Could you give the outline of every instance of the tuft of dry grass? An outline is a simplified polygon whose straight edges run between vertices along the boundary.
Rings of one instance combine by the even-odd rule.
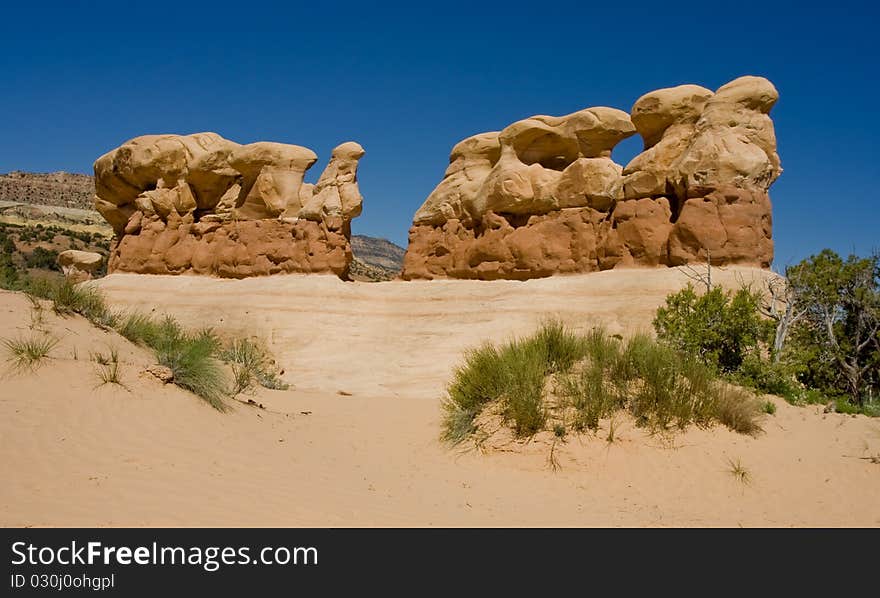
[[[99,387],[107,384],[115,384],[127,389],[127,388],[121,381],[119,377],[119,361],[118,350],[115,348],[110,348],[109,354],[95,353],[91,353],[90,358],[97,363],[96,373],[100,381]]]
[[[750,472],[744,467],[739,459],[734,460],[729,458],[728,460],[729,468],[729,472],[740,482],[745,485],[750,485],[752,480]]]
[[[7,356],[7,362],[11,363],[14,369],[21,370],[34,370],[48,357],[50,352],[58,344],[59,340],[46,334],[42,334],[25,338],[13,339],[4,339],[3,343]]]

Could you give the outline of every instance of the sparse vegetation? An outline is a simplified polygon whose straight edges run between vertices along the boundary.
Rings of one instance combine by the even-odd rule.
[[[196,394],[218,410],[226,410],[224,399],[252,389],[257,385],[273,389],[284,389],[288,388],[269,353],[261,344],[249,339],[232,339],[225,346],[219,337],[209,329],[185,331],[176,320],[169,316],[156,318],[137,312],[122,314],[110,311],[100,291],[92,286],[74,283],[67,279],[55,282],[24,277],[17,283],[26,290],[32,303],[31,326],[36,327],[35,322],[42,322],[42,316],[35,306],[42,308],[39,299],[51,300],[55,313],[62,316],[80,314],[98,327],[113,329],[132,342],[152,349],[158,363],[172,370],[174,384]],[[48,342],[45,337],[21,341],[5,341],[11,361],[29,366],[45,356],[57,341]],[[93,354],[92,358],[98,365],[98,375],[102,382],[120,384],[118,358],[114,350],[110,355]],[[231,386],[224,362],[229,364],[233,373]]]
[[[40,246],[36,246],[33,250],[25,259],[26,266],[29,268],[40,268],[48,270],[59,270],[57,263],[58,255],[58,251],[51,249],[46,249]]]
[[[248,339],[232,339],[219,353],[220,358],[232,366],[234,380],[233,395],[251,391],[258,385],[271,389],[280,390],[286,390],[290,386],[280,379],[277,369],[266,348],[254,340]]]
[[[149,347],[154,351],[159,364],[167,367],[173,372],[173,382],[202,398],[216,409],[224,411],[226,406],[223,400],[229,393],[226,376],[219,359],[220,340],[211,330],[205,329],[194,332],[185,332],[176,320],[169,316],[157,319],[138,313],[132,313],[117,317],[117,331],[123,336],[134,343]]]
[[[44,326],[45,320],[45,312],[42,304],[39,298],[29,294],[25,294],[30,304],[29,319],[29,328],[32,330],[39,330]]]
[[[55,313],[62,315],[79,314],[94,323],[104,326],[109,325],[108,319],[109,313],[104,298],[96,288],[81,284],[74,284],[69,278],[64,278],[61,282],[51,287],[47,298],[52,300]]]
[[[456,370],[444,404],[446,415],[443,437],[450,442],[461,441],[476,430],[476,418],[491,405],[519,437],[531,435],[545,428],[548,421],[552,430],[568,425],[575,431],[598,430],[599,421],[623,410],[629,412],[639,425],[658,431],[685,427],[689,424],[708,425],[716,421],[742,433],[752,434],[760,429],[757,422],[761,407],[753,395],[719,380],[711,368],[655,341],[646,335],[637,335],[627,341],[617,340],[598,328],[585,335],[574,334],[557,322],[545,323],[534,335],[498,346],[488,344],[469,352],[463,365]]]
[[[152,347],[157,343],[161,332],[159,323],[155,321],[147,315],[139,312],[132,312],[127,314],[118,316],[118,322],[115,330],[121,335],[130,341],[136,344]]]
[[[58,254],[69,248],[74,248],[97,252],[106,256],[109,251],[110,241],[99,234],[56,225],[26,224],[0,222],[0,288],[8,290],[18,290],[27,291],[35,279],[56,282],[63,278],[57,263]],[[106,274],[106,258],[94,276],[99,277]]]
[[[600,419],[611,417],[616,411],[627,410],[635,419],[637,424],[658,432],[674,428],[684,429],[688,424],[707,425],[715,421],[741,433],[752,434],[758,431],[756,399],[749,393],[720,381],[709,367],[658,343],[646,335],[636,335],[624,343],[610,338],[599,328],[587,335],[588,351],[584,360],[568,374],[559,378],[560,396],[567,400],[560,407],[574,410],[573,421],[577,430],[597,430]]]
[[[739,459],[734,460],[732,459],[728,459],[729,471],[738,481],[745,485],[749,485],[752,480],[750,472],[744,467]]]
[[[108,354],[98,353],[92,353],[91,358],[97,365],[96,372],[101,382],[99,386],[107,384],[115,384],[120,386],[126,388],[119,378],[119,360],[118,351],[115,347],[110,349]]]
[[[775,415],[777,409],[776,404],[769,400],[766,400],[762,405],[762,411],[766,414],[771,415]]]
[[[659,340],[681,353],[695,357],[737,384],[780,396],[794,404],[834,404],[839,412],[873,415],[880,413],[880,254],[867,257],[849,256],[846,260],[827,249],[786,269],[786,277],[769,278],[761,294],[745,288],[733,294],[707,283],[707,292],[698,296],[691,286],[667,297],[665,306],[658,309],[654,324]]]
[[[7,356],[7,360],[15,369],[24,370],[36,369],[58,343],[58,339],[44,334],[23,338],[2,340]]]
[[[172,318],[166,318],[163,322],[163,334],[154,348],[158,362],[172,371],[174,383],[192,392],[203,399],[216,409],[224,412],[227,408],[224,399],[228,394],[227,378],[220,361],[216,357],[220,344],[219,340],[212,331],[206,329],[193,333],[183,332]]]

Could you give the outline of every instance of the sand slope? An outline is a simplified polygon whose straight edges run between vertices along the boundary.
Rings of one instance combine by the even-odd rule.
[[[331,277],[283,277],[230,281],[185,277],[110,276],[100,283],[115,304],[172,312],[187,322],[250,332],[269,338],[294,388],[289,391],[262,391],[257,398],[268,410],[239,405],[229,414],[219,414],[193,396],[138,374],[151,357],[114,334],[97,330],[80,319],[48,317],[46,326],[63,339],[49,362],[32,374],[5,372],[0,389],[0,471],[0,513],[1,525],[228,525],[395,526],[772,525],[880,525],[880,466],[858,457],[880,454],[880,421],[793,407],[779,400],[777,414],[764,420],[765,433],[754,439],[721,429],[691,430],[670,439],[648,436],[622,419],[613,445],[589,434],[553,448],[559,470],[549,466],[550,444],[545,438],[483,452],[448,449],[438,442],[442,388],[463,347],[528,331],[549,314],[583,327],[602,322],[614,333],[646,328],[656,305],[685,279],[673,270],[641,270],[518,282],[343,283]],[[131,392],[98,384],[87,351],[117,343],[124,361],[122,376]],[[29,333],[28,302],[19,295],[0,292],[0,338]],[[715,273],[727,283],[762,275],[753,269]],[[730,474],[730,461],[739,461],[750,473],[749,485]]]

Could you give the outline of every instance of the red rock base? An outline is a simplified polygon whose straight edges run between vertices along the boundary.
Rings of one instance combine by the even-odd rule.
[[[111,251],[108,267],[109,271],[148,274],[196,274],[235,278],[291,273],[332,273],[346,280],[352,257],[348,231],[329,229],[322,223],[305,220],[290,222],[275,220],[254,220],[222,222],[193,222],[191,216],[178,217],[172,214],[167,223],[157,218],[138,219],[139,211],[126,226],[126,232]]]
[[[705,263],[708,248],[713,265],[735,264],[768,267],[773,257],[769,197],[733,188],[713,191],[706,196],[685,201],[676,219],[669,200],[664,197],[618,201],[610,214],[586,207],[562,209],[542,215],[518,216],[487,213],[478,223],[452,219],[440,226],[418,225],[411,228],[401,276],[405,279],[453,278],[490,280],[497,279],[521,280],[571,273],[584,273],[621,267],[675,266],[690,263]]]

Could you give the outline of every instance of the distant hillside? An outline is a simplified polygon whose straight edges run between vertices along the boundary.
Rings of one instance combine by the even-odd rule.
[[[7,174],[0,174],[0,201],[7,201],[84,209],[92,209],[93,205],[94,187],[93,176],[63,172],[45,173],[30,173],[18,171],[14,171]]]
[[[399,272],[402,268],[405,249],[385,239],[359,235],[352,235],[351,242],[353,251],[355,255],[365,262],[395,272]]]
[[[8,202],[88,210],[89,214],[70,214],[59,210],[28,211],[17,216],[38,220],[67,221],[76,216],[75,221],[103,223],[103,219],[93,209],[94,184],[92,176],[62,172],[48,173],[32,173],[14,171],[7,174],[0,174],[0,202]],[[361,280],[388,280],[397,276],[402,267],[405,250],[387,240],[361,235],[353,235],[351,239],[355,262],[352,266],[352,277]],[[11,216],[15,214],[16,208],[7,204],[0,207],[0,211]]]

